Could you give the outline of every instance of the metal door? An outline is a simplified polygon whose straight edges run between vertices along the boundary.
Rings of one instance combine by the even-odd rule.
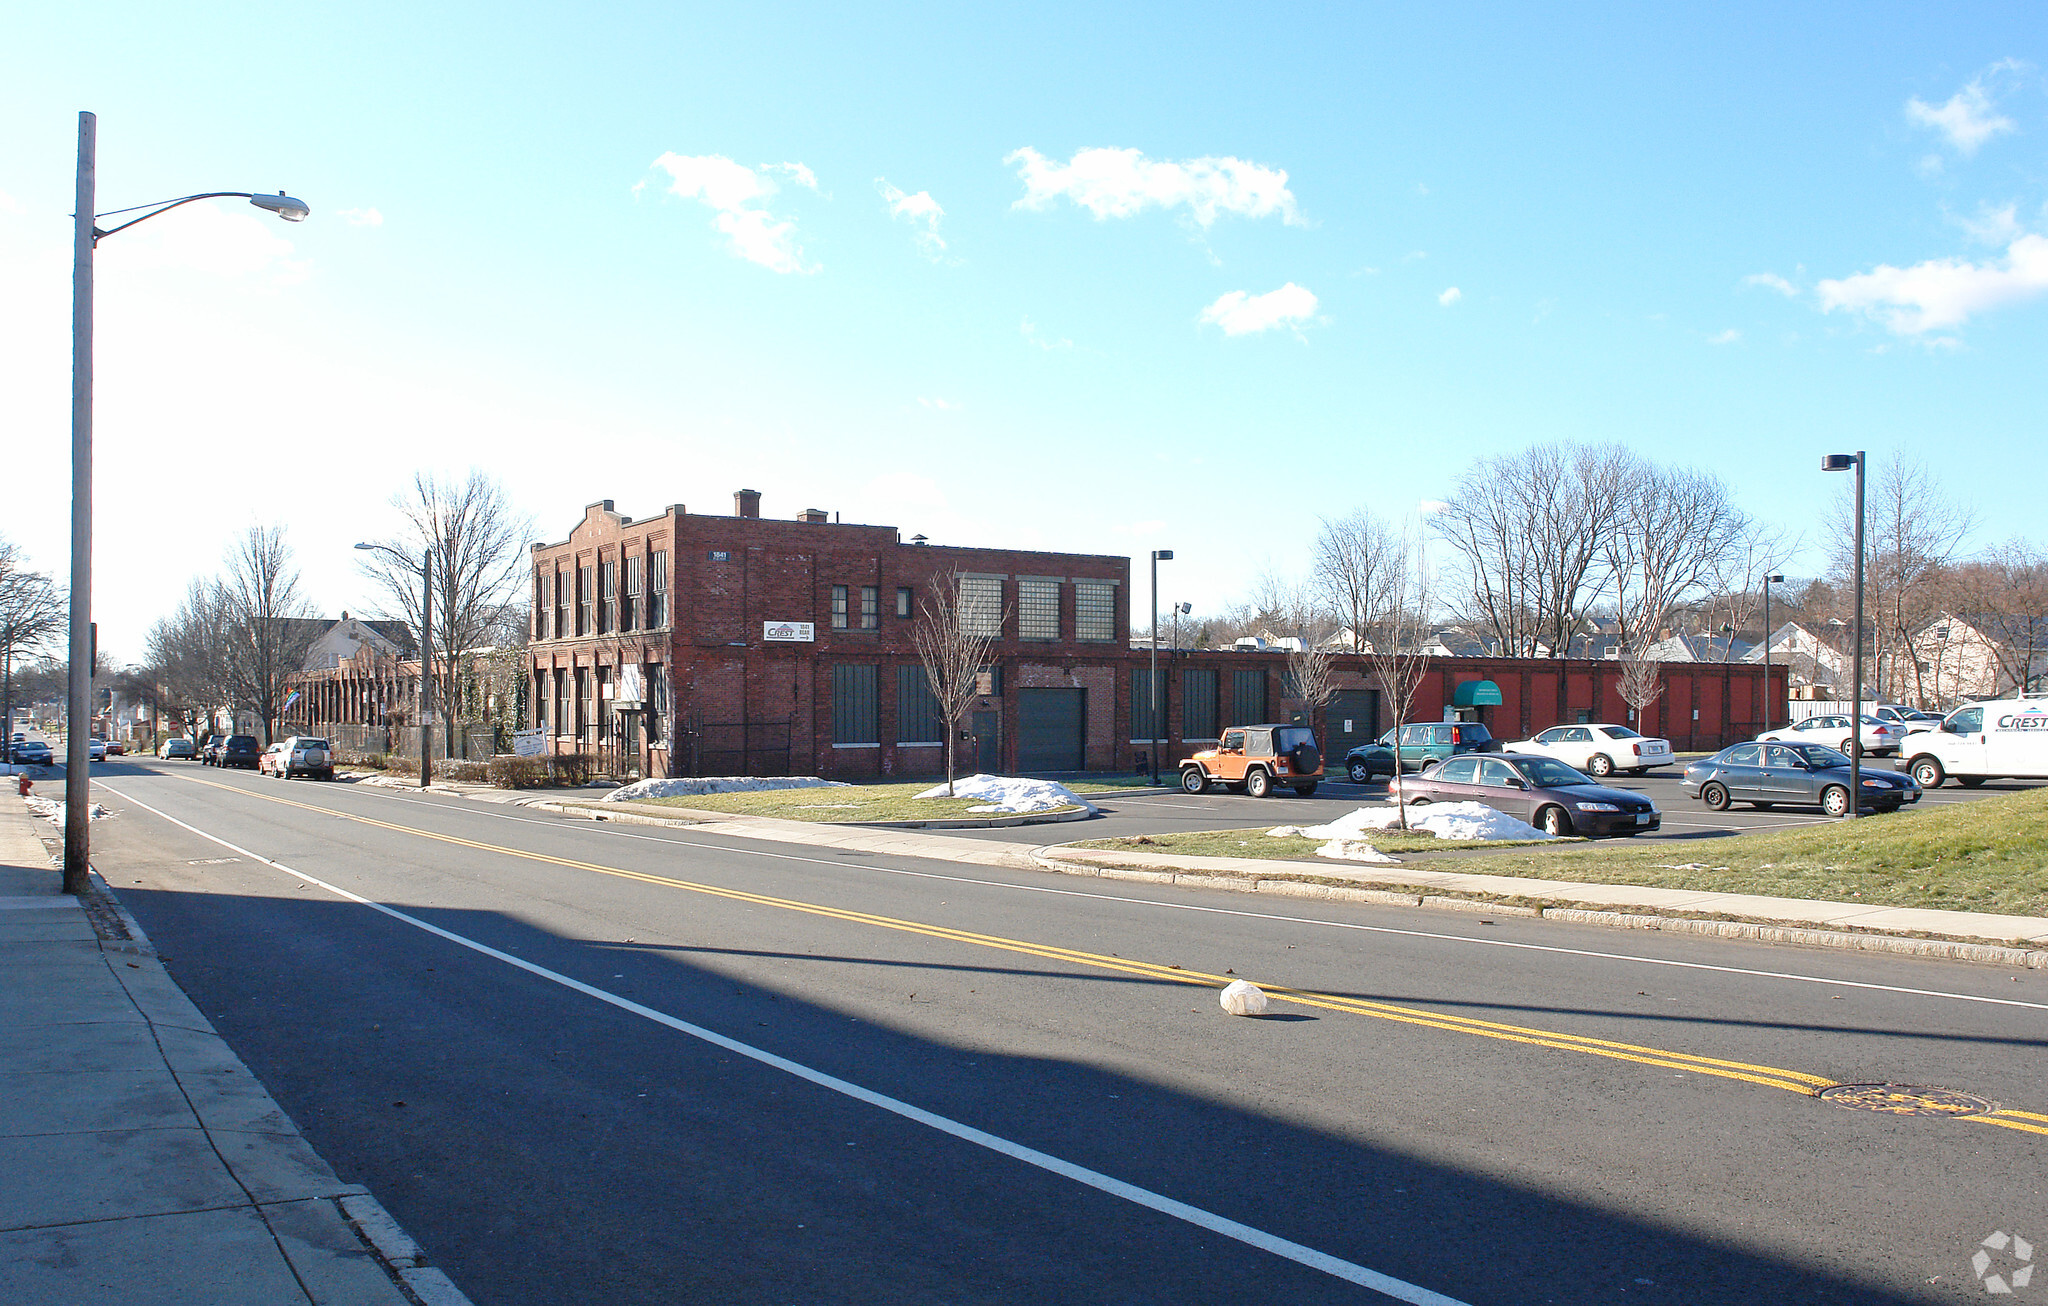
[[[1002,771],[1001,750],[1000,714],[994,711],[976,711],[971,719],[975,745],[976,770],[984,774],[998,774]]]
[[[1017,769],[1025,773],[1085,770],[1083,730],[1085,690],[1079,689],[1019,689],[1018,694],[1019,739]]]
[[[1324,710],[1325,730],[1325,757],[1342,759],[1352,748],[1377,741],[1379,733],[1379,693],[1374,690],[1349,690],[1337,692]]]

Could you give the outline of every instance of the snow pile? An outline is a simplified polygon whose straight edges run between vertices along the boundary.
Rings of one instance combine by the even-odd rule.
[[[1320,857],[1351,861],[1390,864],[1398,864],[1398,859],[1382,853],[1367,842],[1356,840],[1333,839],[1317,848],[1316,855]]]
[[[25,802],[30,811],[37,816],[51,820],[61,827],[66,819],[66,806],[64,802],[33,796],[26,797]],[[96,820],[110,815],[109,810],[94,802],[89,808],[89,820]]]
[[[600,800],[606,802],[623,802],[643,799],[799,789],[847,787],[846,782],[833,781],[811,776],[742,777],[648,779],[612,790]]]
[[[1412,830],[1427,830],[1441,839],[1473,841],[1486,840],[1544,840],[1552,837],[1517,819],[1477,802],[1413,804],[1408,808],[1408,827]],[[1327,824],[1309,827],[1278,827],[1268,832],[1272,836],[1298,835],[1336,841],[1363,839],[1367,833],[1397,828],[1401,817],[1398,807],[1362,807]]]
[[[1065,787],[1055,782],[978,774],[953,781],[953,796],[987,800],[985,804],[966,809],[974,813],[1029,813],[1073,806],[1092,812],[1094,808]],[[941,784],[916,795],[920,799],[947,797],[947,785]]]

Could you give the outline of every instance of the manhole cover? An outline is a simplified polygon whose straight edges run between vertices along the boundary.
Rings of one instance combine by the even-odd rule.
[[[1894,1084],[1839,1084],[1823,1090],[1818,1095],[1824,1100],[1845,1108],[1911,1116],[1958,1117],[1989,1114],[1997,1108],[1990,1101],[1973,1095],[1939,1088]]]

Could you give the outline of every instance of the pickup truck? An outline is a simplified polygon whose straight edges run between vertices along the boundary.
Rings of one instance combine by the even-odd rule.
[[[1305,797],[1315,794],[1323,773],[1322,758],[1312,730],[1305,726],[1274,724],[1231,727],[1223,732],[1216,747],[1199,752],[1180,764],[1181,789],[1190,794],[1201,794],[1213,783],[1242,791],[1255,798],[1267,797],[1276,785],[1289,785],[1297,795]]]

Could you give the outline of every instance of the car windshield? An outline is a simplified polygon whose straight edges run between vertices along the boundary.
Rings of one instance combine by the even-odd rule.
[[[1794,751],[1803,755],[1812,767],[1845,767],[1850,765],[1850,760],[1846,755],[1831,747],[1810,744],[1796,746]]]
[[[1518,759],[1517,764],[1527,778],[1535,785],[1549,788],[1591,784],[1596,783],[1577,770],[1561,762],[1547,758]]]
[[[1621,740],[1644,738],[1639,733],[1625,726],[1608,726],[1603,728],[1610,738]]]

